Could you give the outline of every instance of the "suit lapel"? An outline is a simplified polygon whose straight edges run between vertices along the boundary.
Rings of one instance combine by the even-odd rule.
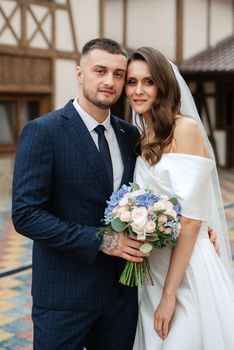
[[[113,192],[105,167],[104,163],[98,150],[89,132],[81,118],[75,109],[71,101],[64,107],[63,120],[63,126],[66,130],[73,142],[76,146],[78,150],[86,160],[91,168],[93,172],[97,177],[101,185],[107,193],[109,195]]]

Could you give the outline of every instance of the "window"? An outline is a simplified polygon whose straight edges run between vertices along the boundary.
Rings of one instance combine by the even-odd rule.
[[[49,110],[48,106],[49,98],[48,96],[18,95],[13,96],[5,95],[7,96],[0,95],[0,154],[7,152],[14,152],[16,149],[19,136],[22,129],[27,123],[42,114]]]

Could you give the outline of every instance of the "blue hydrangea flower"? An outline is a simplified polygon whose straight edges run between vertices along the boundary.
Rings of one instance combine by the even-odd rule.
[[[136,205],[138,206],[142,206],[148,209],[150,207],[158,200],[158,196],[155,195],[151,193],[147,193],[140,195],[136,197]]]
[[[112,194],[109,201],[107,201],[108,206],[106,208],[104,214],[104,219],[106,224],[110,223],[112,218],[112,210],[117,206],[119,202],[123,197],[126,193],[131,192],[131,187],[124,184],[120,189],[112,193]]]
[[[177,203],[174,207],[175,211],[176,211],[177,215],[181,215],[181,206],[178,200]]]

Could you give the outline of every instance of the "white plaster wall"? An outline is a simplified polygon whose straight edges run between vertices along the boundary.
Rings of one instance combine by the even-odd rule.
[[[175,0],[128,0],[127,39],[127,45],[131,48],[136,48],[140,46],[151,46],[156,48],[163,52],[167,56],[173,60],[175,56],[175,39],[176,35],[175,30],[176,19],[175,12]]]
[[[59,108],[63,106],[67,103],[69,99],[75,98],[78,94],[78,84],[76,78],[76,66],[77,66],[76,62],[71,60],[57,59],[55,62],[55,109]]]
[[[76,33],[78,40],[78,47],[81,52],[81,50],[83,45],[88,41],[99,36],[99,0],[71,0],[71,4],[74,24]]]
[[[183,37],[183,58],[186,59],[207,48],[207,0],[184,0],[184,8]]]
[[[118,0],[106,0],[105,4],[104,25],[104,36],[111,38],[117,41],[122,44],[123,42],[123,2]]]
[[[219,41],[232,34],[233,34],[233,19],[232,0],[212,0],[211,5],[211,23],[210,44],[214,45]]]
[[[72,52],[74,51],[74,47],[72,33],[72,27],[71,27],[69,15],[67,11],[62,10],[58,9],[60,10],[56,10],[55,17],[55,25],[56,29],[55,40],[55,46],[56,50],[68,51]]]
[[[89,40],[99,36],[99,4],[98,0],[71,0],[72,13],[77,39],[78,48],[80,52],[83,45]],[[55,108],[61,108],[69,99],[74,98],[78,95],[78,84],[76,80],[76,67],[78,62],[62,59],[57,59],[55,65]],[[69,35],[69,30],[62,34],[61,31],[66,31],[62,25],[61,27],[59,43],[61,49],[63,46],[65,50],[71,46]],[[63,21],[61,17],[59,21]]]
[[[226,164],[226,154],[227,150],[226,143],[226,132],[222,130],[215,130],[214,133],[214,137],[216,142],[217,150],[218,161],[220,166],[225,166]]]

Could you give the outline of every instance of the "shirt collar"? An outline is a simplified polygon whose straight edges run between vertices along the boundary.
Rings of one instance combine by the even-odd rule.
[[[78,102],[78,98],[75,98],[73,102],[73,104],[78,113],[85,124],[89,132],[93,131],[97,125],[98,127],[99,123],[88,113],[80,106]],[[100,124],[103,125],[107,131],[108,132],[109,132],[111,127],[110,116],[110,109],[106,118],[103,123]]]

